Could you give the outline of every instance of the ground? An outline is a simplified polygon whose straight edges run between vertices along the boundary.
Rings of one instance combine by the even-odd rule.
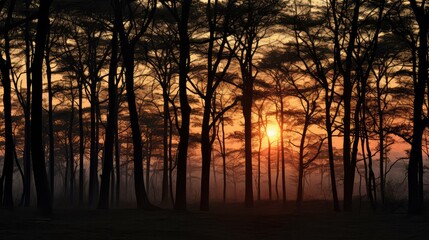
[[[390,240],[401,239],[426,239],[429,234],[429,215],[417,216],[408,216],[404,210],[388,211],[355,210],[351,213],[336,213],[332,211],[332,205],[328,202],[317,202],[305,203],[302,210],[298,211],[293,207],[294,203],[288,203],[285,208],[278,203],[263,202],[250,209],[244,207],[242,203],[226,204],[213,204],[209,212],[199,212],[196,206],[189,206],[190,210],[183,212],[168,210],[145,211],[128,208],[105,210],[78,209],[78,208],[55,209],[52,217],[42,217],[35,210],[19,208],[12,210],[0,210],[0,238],[5,240],[28,239],[82,240],[87,239],[174,239],[218,239],[222,240],[233,239],[285,239],[289,240],[298,239],[386,239]]]

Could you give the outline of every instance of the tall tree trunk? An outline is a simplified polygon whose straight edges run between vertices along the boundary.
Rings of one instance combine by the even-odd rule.
[[[115,123],[117,120],[117,93],[116,80],[118,60],[118,40],[117,31],[113,29],[113,33],[111,43],[111,56],[109,69],[108,88],[109,95],[108,110],[109,111],[108,115],[106,133],[104,147],[104,159],[102,171],[100,193],[98,208],[105,209],[109,208],[109,198],[110,176],[113,169],[113,155],[115,131]]]
[[[200,210],[209,210],[210,173],[210,164],[212,163],[215,188],[216,190],[217,188],[215,164],[212,155],[213,142],[215,141],[217,135],[216,122],[223,113],[231,107],[228,107],[222,110],[219,114],[216,110],[216,91],[229,66],[232,57],[232,53],[227,57],[224,56],[224,51],[227,44],[227,27],[229,20],[229,15],[225,15],[222,17],[224,21],[224,25],[222,30],[219,30],[218,18],[219,10],[219,2],[216,0],[213,2],[209,0],[206,7],[207,14],[206,19],[208,23],[209,38],[207,52],[207,80],[204,90],[198,90],[203,97],[204,106],[201,130],[201,149],[202,161],[201,184],[201,197]],[[215,48],[217,33],[222,34],[223,36],[222,42]],[[219,68],[219,65],[223,59],[228,60],[221,72]],[[230,6],[231,2],[229,0],[226,4]]]
[[[70,175],[69,171],[70,169],[69,148],[68,149],[69,145],[68,142],[69,140],[67,136],[64,141],[64,144],[62,148],[64,150],[65,164],[65,169],[63,177],[65,178],[63,180],[64,184],[62,189],[63,191],[65,201],[66,200],[68,196],[69,184],[69,180],[68,180]]]
[[[175,201],[173,191],[173,172],[174,168],[173,163],[173,151],[172,147],[173,139],[173,123],[171,117],[169,120],[169,145],[168,149],[169,163],[169,191],[172,205],[174,206],[175,205]]]
[[[331,102],[329,99],[328,92],[329,90],[325,88],[325,124],[327,133],[328,147],[329,169],[330,167],[330,179],[332,191],[332,195],[334,207],[334,211],[340,211],[340,207],[339,203],[336,183],[335,164],[334,160],[333,141],[332,131],[331,114]]]
[[[121,190],[121,175],[120,156],[120,149],[119,134],[118,123],[118,119],[116,119],[115,122],[115,158],[116,178],[116,191],[115,189],[116,196],[115,203],[116,201],[116,206],[119,206],[120,202]],[[116,112],[118,112],[118,104],[116,107]]]
[[[253,188],[252,165],[252,123],[251,119],[253,98],[253,80],[251,71],[242,69],[243,85],[242,108],[244,120],[245,142],[245,207],[253,207]]]
[[[140,37],[143,35],[152,19],[156,9],[154,1],[152,4],[151,9],[145,20],[147,25],[142,26],[137,35],[130,40],[129,37],[125,31],[122,13],[122,6],[120,0],[114,0],[113,3],[115,19],[115,26],[118,32],[125,70],[125,77],[126,93],[132,134],[134,165],[134,184],[137,203],[137,207],[142,208],[151,208],[152,206],[149,201],[148,197],[145,190],[143,168],[143,159],[141,131],[139,123],[139,118],[136,105],[136,98],[134,90],[134,70],[135,64],[134,62],[135,46]]]
[[[45,214],[50,214],[52,211],[52,200],[49,183],[47,176],[45,165],[45,160],[43,144],[42,125],[43,125],[42,114],[43,107],[42,106],[43,82],[42,71],[43,67],[43,57],[46,44],[46,38],[48,34],[49,24],[49,10],[52,0],[41,0],[39,5],[37,29],[35,40],[35,53],[32,65],[32,78],[33,86],[31,120],[31,148],[33,165],[34,177],[37,194],[37,202],[38,208],[42,210]]]
[[[341,55],[341,52],[339,36],[339,26],[338,11],[336,1],[332,0],[330,2],[335,24],[334,35],[334,42],[336,50],[334,54],[335,62],[342,75],[344,83],[343,92],[342,96],[344,105],[343,132],[344,133],[343,140],[343,151],[344,185],[344,197],[343,202],[345,211],[352,211],[352,203],[354,179],[354,175],[355,169],[353,165],[351,144],[351,108],[352,92],[353,86],[351,77],[352,67],[352,56],[355,45],[355,41],[357,36],[358,24],[361,1],[357,1],[354,3],[352,20],[348,39],[348,43],[345,54],[345,61]],[[345,62],[345,66],[343,69],[343,63]]]
[[[150,174],[151,156],[151,145],[152,137],[150,131],[149,126],[147,126],[146,131],[146,137],[147,135],[146,144],[146,193],[149,197],[150,195],[150,190],[151,192],[150,185]]]
[[[378,137],[379,135],[379,167],[380,187],[380,191],[381,203],[384,207],[385,201],[385,167],[384,163],[385,147],[384,143],[385,139],[384,130],[384,114],[383,107],[380,105],[382,104],[381,99],[382,95],[381,91],[380,82],[381,78],[376,81],[377,99],[378,122],[379,128]]]
[[[225,123],[223,115],[222,115],[220,119],[222,137],[220,138],[218,138],[219,144],[221,150],[222,160],[223,180],[223,202],[225,205],[226,201],[226,193],[227,181],[226,162],[226,155],[225,130]]]
[[[357,160],[357,156],[361,131],[361,123],[360,114],[363,100],[361,96],[359,96],[355,107],[354,116],[354,127],[353,125],[354,131],[352,145],[350,154],[350,158],[349,167],[347,175],[347,186],[345,190],[347,195],[347,199],[345,196],[344,205],[345,203],[344,210],[347,211],[352,211],[352,205],[354,185],[354,181],[355,177]],[[352,135],[351,130],[349,135]],[[348,199],[348,202],[345,200]]]
[[[269,200],[272,201],[272,185],[271,162],[271,140],[268,135],[267,138],[268,151],[267,158],[267,163],[268,181],[268,186]]]
[[[377,206],[376,183],[375,185],[375,175],[373,169],[372,151],[371,151],[370,147],[369,136],[365,126],[364,135],[364,136],[366,143],[365,145],[368,156],[368,189],[369,193],[367,193],[368,196],[370,200],[373,210],[375,210]]]
[[[92,77],[90,85],[90,94],[91,98],[90,107],[90,154],[89,179],[88,198],[88,202],[89,206],[93,206],[96,202],[98,193],[97,191],[98,185],[98,150],[97,152],[98,146],[98,137],[96,127],[97,129],[96,116],[96,103],[97,105],[96,96],[96,80]]]
[[[83,101],[82,103],[83,95],[83,85],[82,83],[83,79],[79,78],[78,79],[78,85],[79,97],[78,95],[79,101],[79,107],[78,111],[79,115],[79,205],[83,205],[84,193],[84,140],[83,118]]]
[[[50,65],[50,46],[49,41],[47,41],[46,48],[45,60],[46,68],[46,73],[48,92],[48,126],[49,148],[49,175],[51,195],[52,200],[54,199],[55,183],[55,158],[54,154],[55,154],[53,122],[53,103],[52,80],[52,71]],[[48,31],[48,40],[50,37],[50,28]]]
[[[261,199],[261,156],[262,142],[263,136],[261,132],[262,128],[262,121],[263,121],[262,117],[262,113],[258,113],[258,132],[259,136],[258,143],[257,164],[257,200],[260,201]]]
[[[113,166],[113,162],[112,164],[112,168],[110,178],[111,178],[110,191],[110,201],[112,205],[115,205],[116,194],[115,193],[116,186],[115,183],[116,185],[115,171]],[[100,189],[101,191],[101,186]]]
[[[413,135],[410,154],[410,159],[408,169],[408,192],[409,196],[408,203],[408,212],[412,214],[416,214],[421,212],[423,207],[419,199],[420,192],[419,185],[419,164],[422,160],[422,153],[421,149],[422,143],[422,136],[424,131],[424,127],[421,119],[422,113],[422,108],[424,97],[425,86],[426,84],[424,80],[419,77],[425,73],[420,73],[426,70],[422,70],[419,63],[418,77],[418,81],[417,85],[414,90],[413,119]],[[419,62],[424,61],[419,54]]]
[[[0,183],[3,195],[0,195],[0,204],[6,208],[13,208],[13,179],[14,157],[14,144],[12,124],[12,116],[11,93],[11,65],[10,50],[8,30],[5,30],[3,35],[5,42],[4,52],[6,56],[5,60],[0,54],[0,68],[2,76],[3,92],[3,101],[4,123],[5,145],[5,149],[3,169],[2,175]],[[16,1],[12,1],[8,7],[8,14],[5,23],[8,28],[12,20],[12,15],[14,7]]]
[[[201,129],[201,152],[202,160],[201,183],[201,193],[200,206],[200,210],[206,211],[209,210],[209,202],[210,180],[210,166],[211,158],[212,146],[210,142],[210,120],[211,104],[212,95],[208,94],[204,100],[204,108],[202,124]],[[207,88],[212,88],[208,84]],[[209,76],[209,82],[211,79]]]
[[[169,169],[168,165],[169,159],[168,151],[169,147],[168,142],[168,138],[169,120],[170,116],[168,100],[169,100],[168,92],[165,85],[163,87],[163,130],[164,128],[163,135],[163,165],[162,186],[162,205],[168,205],[169,197],[168,169]]]
[[[187,82],[190,60],[190,43],[188,29],[188,22],[192,0],[185,0],[182,2],[181,15],[178,25],[179,31],[179,48],[180,52],[179,61],[179,97],[181,112],[181,126],[179,132],[180,140],[179,138],[178,154],[177,165],[176,196],[174,209],[178,210],[186,210],[186,196],[187,192],[186,183],[186,175],[189,136],[190,120],[191,108],[189,104],[187,93]]]
[[[123,49],[123,56],[126,69],[125,73],[126,89],[126,93],[132,133],[133,148],[134,164],[134,177],[135,191],[137,203],[138,208],[142,208],[149,207],[149,201],[146,193],[145,188],[143,177],[143,166],[142,161],[143,161],[141,133],[139,123],[139,119],[137,111],[134,89],[134,53],[132,49]],[[127,51],[127,54],[124,52]]]
[[[298,182],[297,201],[297,207],[300,208],[302,204],[303,200],[303,188],[304,168],[304,158],[305,152],[304,154],[305,146],[305,141],[308,128],[309,124],[309,116],[307,115],[304,123],[303,130],[301,137],[299,152],[299,159],[298,178]]]
[[[408,192],[409,196],[408,201],[408,212],[411,214],[419,214],[423,212],[424,208],[423,176],[422,138],[426,125],[422,118],[423,110],[423,106],[426,86],[428,79],[428,28],[429,14],[425,7],[424,1],[421,6],[417,6],[416,0],[409,0],[419,26],[419,45],[417,50],[418,56],[418,79],[414,86],[413,119],[413,134],[408,171]]]
[[[278,184],[279,180],[280,162],[280,150],[279,152],[280,147],[280,143],[281,142],[277,141],[276,152],[276,178],[275,183],[276,195],[276,199],[278,200],[280,199],[279,194]]]
[[[71,109],[70,116],[68,133],[69,153],[69,170],[68,168],[69,176],[69,200],[71,205],[73,204],[74,200],[74,152],[73,143],[74,145],[73,139],[74,119],[75,110],[74,109],[74,103],[75,99],[74,98],[73,87],[73,83],[71,83],[71,97],[72,95],[71,104]]]
[[[282,202],[284,207],[286,204],[286,186],[285,167],[285,155],[284,150],[285,152],[284,139],[284,107],[283,98],[281,98],[280,101],[280,141],[281,161],[281,170],[282,190]]]
[[[33,46],[32,40],[30,36],[30,21],[26,21],[25,28],[24,38],[25,42],[25,52],[26,74],[26,104],[24,108],[25,122],[24,136],[25,140],[24,145],[24,154],[23,158],[24,164],[24,183],[23,181],[24,189],[24,206],[28,207],[30,205],[31,185],[31,142],[30,138],[31,120],[31,103],[30,105],[31,99],[31,56],[32,52],[31,50]],[[26,18],[29,19],[30,15],[30,1],[27,1],[25,5],[25,10]]]

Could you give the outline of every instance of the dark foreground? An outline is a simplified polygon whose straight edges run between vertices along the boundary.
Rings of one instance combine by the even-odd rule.
[[[283,208],[277,203],[261,203],[252,209],[245,209],[241,204],[215,205],[210,212],[200,212],[196,210],[191,210],[187,212],[177,212],[168,210],[148,211],[129,209],[97,210],[73,209],[56,209],[54,215],[50,218],[40,217],[33,210],[17,209],[13,211],[0,210],[0,239],[8,240],[21,239],[49,239],[62,240],[71,239],[75,240],[94,239],[213,239],[283,239],[287,240],[296,239],[385,239],[389,240],[400,239],[426,239],[429,235],[429,216],[409,216],[403,211],[376,213],[369,211],[356,211],[352,213],[335,213],[330,210],[331,206],[325,202],[307,203],[302,211],[298,212],[291,207]]]

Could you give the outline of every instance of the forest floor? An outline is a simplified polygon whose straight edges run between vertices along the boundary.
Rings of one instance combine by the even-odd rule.
[[[189,210],[185,212],[179,212],[171,210],[165,210],[147,211],[128,208],[105,210],[94,210],[71,208],[55,209],[52,218],[40,217],[34,209],[17,208],[12,211],[8,210],[0,210],[0,239],[5,240],[28,239],[82,240],[89,239],[143,239],[147,240],[156,239],[218,239],[222,240],[233,239],[319,239],[385,239],[389,240],[402,239],[426,239],[429,234],[429,215],[415,216],[407,215],[403,207],[393,211],[385,211],[357,210],[350,213],[341,212],[337,213],[332,211],[331,202],[305,202],[301,211],[297,211],[292,202],[283,207],[278,203],[260,202],[255,204],[254,208],[245,208],[242,203],[220,204],[212,204],[210,211],[206,212],[197,211],[197,206],[189,206]]]

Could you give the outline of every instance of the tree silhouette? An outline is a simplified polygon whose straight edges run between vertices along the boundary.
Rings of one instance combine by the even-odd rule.
[[[175,44],[174,44],[176,36],[174,32],[169,28],[169,24],[171,24],[172,19],[167,18],[166,14],[163,15],[163,9],[159,9],[153,21],[153,27],[151,27],[151,34],[147,43],[149,45],[149,49],[147,53],[146,60],[151,69],[151,74],[161,87],[162,91],[162,102],[163,106],[162,110],[163,118],[163,166],[162,189],[162,204],[167,206],[171,199],[170,188],[172,187],[169,180],[171,176],[169,169],[169,164],[172,160],[171,154],[172,150],[172,145],[170,140],[172,136],[170,129],[173,129],[171,118],[172,113],[170,107],[172,101],[174,104],[175,77],[177,74],[177,50]]]
[[[334,62],[343,80],[343,92],[341,95],[343,103],[343,154],[344,176],[344,210],[351,211],[352,207],[354,180],[358,148],[360,129],[360,114],[364,97],[365,90],[370,71],[375,55],[373,54],[377,47],[381,24],[384,14],[385,1],[381,1],[375,6],[370,6],[375,12],[364,11],[368,8],[365,1],[360,1],[339,3],[336,1],[330,1],[330,16],[332,16],[332,22],[330,28],[332,32],[334,43]],[[371,25],[375,27],[374,34],[362,34],[361,31],[366,31],[364,24],[370,22],[369,19],[373,19],[375,23]],[[357,94],[357,101],[354,103],[353,93],[356,88]],[[350,23],[343,27],[343,23]],[[352,110],[352,103],[354,106],[354,113]],[[352,142],[351,136],[355,137]],[[348,28],[350,31],[343,31]],[[346,19],[350,21],[343,21]]]
[[[228,50],[227,45],[230,32],[229,27],[231,19],[231,12],[229,12],[233,3],[232,1],[228,1],[224,5],[217,1],[213,2],[209,0],[206,6],[206,19],[208,24],[207,29],[209,36],[204,40],[208,42],[208,46],[203,53],[207,60],[207,67],[202,74],[204,79],[197,83],[190,81],[196,93],[203,101],[203,107],[201,131],[201,136],[200,140],[201,144],[202,168],[201,175],[201,191],[200,210],[209,210],[210,174],[210,168],[213,144],[216,138],[216,128],[218,119],[222,115],[236,104],[236,101],[229,106],[225,106],[221,112],[217,112],[216,105],[216,93],[217,89],[224,79],[228,77],[227,72],[231,63],[235,49]]]
[[[253,99],[254,82],[257,75],[254,66],[254,57],[260,46],[260,40],[265,37],[270,27],[272,27],[276,20],[276,16],[282,7],[282,1],[276,0],[258,1],[246,0],[244,1],[238,1],[233,10],[235,13],[234,20],[235,24],[233,33],[234,41],[229,47],[232,49],[236,48],[235,57],[239,64],[242,81],[242,91],[243,95],[241,101],[245,126],[244,128],[245,134],[245,166],[246,171],[245,184],[245,205],[248,207],[253,207],[253,194],[252,171],[252,148],[251,144],[252,140],[252,122],[251,118]]]
[[[16,1],[12,0],[7,7],[7,15],[5,19],[5,28],[2,35],[5,41],[4,51],[5,59],[3,59],[3,54],[1,54],[0,61],[0,69],[2,78],[3,90],[3,100],[5,132],[5,150],[3,170],[0,180],[0,199],[2,206],[9,208],[13,208],[13,195],[12,191],[13,179],[14,157],[14,141],[12,133],[12,121],[11,90],[11,62],[10,45],[9,30],[11,27],[13,13]]]
[[[111,173],[113,169],[113,154],[115,131],[115,127],[117,120],[117,85],[116,81],[117,77],[118,53],[118,34],[116,29],[113,29],[111,44],[111,53],[109,69],[108,84],[109,97],[108,110],[109,111],[108,115],[106,133],[103,154],[104,152],[103,170],[101,178],[100,195],[98,206],[100,208],[109,208],[109,189],[111,177]]]
[[[339,111],[340,104],[335,102],[337,94],[337,86],[339,79],[339,73],[332,60],[334,49],[330,40],[329,35],[326,31],[329,27],[329,22],[326,21],[326,11],[323,11],[324,7],[315,7],[310,5],[306,6],[295,6],[295,14],[291,17],[285,16],[285,23],[293,30],[294,42],[289,43],[289,48],[295,48],[296,53],[291,52],[290,54],[294,55],[301,61],[303,66],[301,70],[304,73],[309,75],[323,90],[323,96],[325,112],[325,126],[327,137],[329,165],[333,204],[335,212],[340,210],[337,189],[336,176],[335,169],[333,144],[334,124]]]
[[[414,0],[409,1],[418,25],[418,42],[417,53],[418,63],[417,67],[418,69],[417,78],[414,83],[414,97],[413,120],[413,135],[411,146],[410,158],[408,170],[408,189],[409,193],[408,208],[409,213],[414,214],[422,213],[424,207],[423,178],[422,138],[426,125],[426,119],[422,117],[423,106],[425,98],[425,90],[427,86],[428,76],[428,31],[429,14],[427,11],[426,1],[422,1],[420,5]]]
[[[35,51],[32,66],[32,74],[33,90],[31,116],[31,141],[32,143],[31,148],[34,176],[37,194],[37,206],[43,211],[48,214],[52,211],[52,199],[49,184],[45,167],[45,156],[42,138],[42,85],[43,87],[42,80],[42,68],[46,43],[46,38],[48,34],[49,24],[49,10],[52,0],[41,0],[38,10],[38,15],[37,30],[35,40]]]
[[[146,6],[134,6],[137,10],[141,11],[142,16],[140,29],[136,30],[135,36],[131,36],[129,32],[125,30],[123,12],[123,7],[131,7],[131,5],[127,5],[123,6],[119,0],[115,0],[113,3],[114,13],[115,18],[114,25],[118,32],[119,37],[123,62],[125,69],[125,77],[127,100],[133,140],[134,162],[134,178],[135,190],[137,202],[137,206],[141,208],[149,208],[151,205],[146,194],[144,186],[142,160],[143,162],[142,145],[141,132],[139,124],[134,89],[134,66],[135,68],[134,57],[135,47],[137,43],[146,31],[152,19],[156,9],[156,1],[149,1]],[[135,26],[137,20],[132,16],[136,13],[130,10],[128,20],[133,23],[131,26]]]
[[[162,5],[166,8],[173,17],[177,25],[177,29],[179,36],[179,50],[180,54],[178,63],[179,67],[179,95],[181,118],[181,125],[179,128],[179,135],[180,137],[177,158],[177,166],[176,195],[174,208],[178,210],[184,210],[187,208],[186,193],[186,186],[188,147],[191,109],[187,94],[187,87],[190,59],[190,42],[188,28],[190,12],[192,4],[192,0],[187,0],[177,1],[179,0],[167,1],[161,0]]]

